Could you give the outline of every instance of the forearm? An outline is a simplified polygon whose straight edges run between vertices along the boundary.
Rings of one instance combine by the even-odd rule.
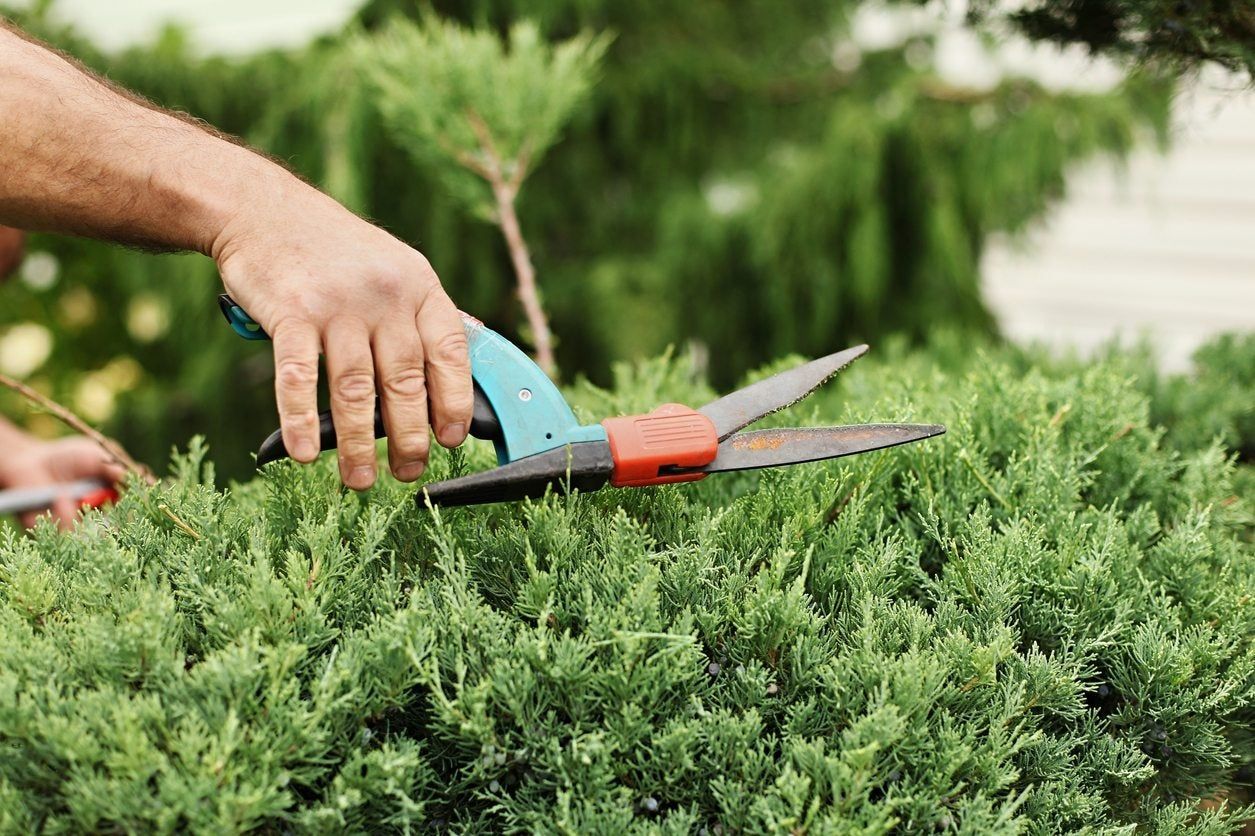
[[[239,207],[259,196],[298,186],[300,182],[273,163],[194,124],[118,93],[61,57],[0,25],[0,160],[0,222],[23,228],[72,233],[155,247],[189,249],[212,255],[214,244]]]
[[[317,402],[320,353],[325,357],[343,481],[358,490],[370,487],[376,475],[375,416],[376,394],[388,432],[390,465],[398,478],[412,482],[422,474],[429,454],[429,417],[446,447],[463,441],[472,415],[472,384],[463,321],[424,256],[266,159],[204,129],[117,92],[63,58],[4,29],[0,21],[0,224],[101,237],[124,242],[197,250],[215,258],[224,286],[274,338],[277,398],[286,448],[300,461],[311,461],[319,453]]]

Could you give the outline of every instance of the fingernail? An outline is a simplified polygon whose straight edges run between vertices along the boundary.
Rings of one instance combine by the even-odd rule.
[[[421,461],[400,465],[394,473],[397,479],[403,481],[408,482],[417,480],[425,472],[425,464]]]
[[[360,466],[353,469],[350,474],[349,479],[348,486],[357,490],[363,490],[370,487],[375,482],[375,469],[370,466]]]
[[[462,422],[456,422],[445,426],[441,431],[439,435],[439,439],[442,445],[450,448],[458,445],[466,438],[466,425]]]
[[[293,453],[293,457],[299,460],[308,461],[317,457],[319,451],[317,445],[309,438],[298,440]]]

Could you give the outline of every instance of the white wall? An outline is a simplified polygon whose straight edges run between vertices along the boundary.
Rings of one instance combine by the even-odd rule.
[[[1135,153],[1122,173],[1110,162],[1088,165],[1069,176],[1069,196],[1023,242],[994,245],[983,262],[987,297],[1009,337],[1089,350],[1114,338],[1131,340],[1148,333],[1167,368],[1187,369],[1191,352],[1211,335],[1226,330],[1255,331],[1255,93],[1238,80],[1211,71],[1177,100],[1173,146],[1166,156],[1148,148]]]
[[[1165,368],[1188,369],[1190,355],[1201,342],[1223,330],[1255,330],[1255,92],[1248,81],[1209,69],[1175,102],[1172,149],[1165,156],[1149,147],[1138,150],[1122,169],[1108,160],[1080,167],[1069,175],[1067,198],[1021,240],[994,242],[983,262],[985,292],[1006,334],[1014,339],[1088,351],[1114,339],[1130,341],[1149,334]],[[1079,46],[1063,50],[1013,36],[991,49],[964,25],[965,0],[949,0],[939,9],[864,3],[855,14],[850,40],[833,55],[852,69],[859,51],[898,45],[912,35],[930,33],[937,43],[931,62],[942,76],[955,85],[986,90],[1007,75],[1028,75],[1052,89],[1082,92],[1110,90],[1124,75],[1112,61],[1091,59]]]
[[[224,53],[241,53],[264,47],[299,45],[315,35],[333,30],[343,24],[352,12],[362,4],[361,0],[195,0],[56,0],[53,9],[58,18],[77,25],[104,49],[115,49],[148,39],[166,22],[177,22],[188,30],[197,44],[209,51]],[[31,0],[7,0],[16,6],[29,5]]]

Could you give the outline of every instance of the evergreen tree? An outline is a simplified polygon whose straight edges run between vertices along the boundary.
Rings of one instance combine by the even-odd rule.
[[[469,31],[432,18],[421,29],[400,20],[374,38],[361,38],[356,44],[359,65],[375,84],[379,109],[401,145],[418,160],[430,165],[434,178],[445,183],[467,208],[498,225],[507,243],[529,329],[529,341],[535,346],[539,365],[551,378],[556,376],[551,331],[541,301],[531,256],[519,223],[515,204],[524,181],[555,141],[574,110],[586,97],[607,41],[581,36],[551,48],[531,23],[514,25],[505,44],[490,32]]]
[[[1008,10],[989,0],[975,0],[968,11],[974,22],[985,23],[991,20],[1008,23],[1031,38],[1084,45],[1094,52],[1117,55],[1141,62],[1165,63],[1178,68],[1191,68],[1202,62],[1214,62],[1231,70],[1255,74],[1255,6],[1248,2],[1228,0],[1069,0],[1065,2],[1028,2]]]

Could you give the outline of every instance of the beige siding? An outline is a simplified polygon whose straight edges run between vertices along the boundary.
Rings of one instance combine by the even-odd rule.
[[[166,23],[177,23],[186,29],[195,43],[204,50],[220,53],[244,53],[264,47],[301,45],[312,36],[338,29],[363,0],[215,0],[207,3],[188,0],[55,0],[54,14],[89,34],[99,45],[107,49],[117,49],[149,39]],[[32,5],[33,0],[7,0],[10,4],[20,7]]]
[[[1137,152],[1122,172],[1108,162],[1084,167],[1069,177],[1069,198],[1021,242],[1000,242],[989,251],[984,263],[986,292],[1007,334],[1017,340],[1036,340],[1088,350],[1115,337],[1127,340],[1150,334],[1167,367],[1183,370],[1196,345],[1222,330],[1255,330],[1255,93],[1214,73],[1177,101],[1173,147],[1165,157],[1149,149]]]

